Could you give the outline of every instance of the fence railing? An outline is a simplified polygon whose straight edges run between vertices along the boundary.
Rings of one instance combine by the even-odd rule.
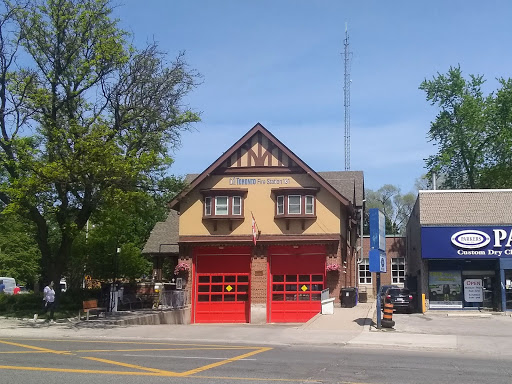
[[[186,296],[184,290],[174,290],[172,291],[160,291],[160,302],[163,308],[172,309],[178,309],[186,307]]]

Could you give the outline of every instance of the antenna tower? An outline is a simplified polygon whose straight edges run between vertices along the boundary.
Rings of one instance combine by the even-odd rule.
[[[347,23],[345,23],[344,55],[344,110],[345,116],[344,120],[345,126],[344,142],[345,154],[345,171],[350,170],[350,85],[351,81],[350,76],[350,65],[351,53],[349,50],[349,36],[348,32]]]

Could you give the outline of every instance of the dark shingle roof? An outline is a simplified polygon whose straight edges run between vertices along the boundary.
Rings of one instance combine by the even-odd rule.
[[[421,225],[488,225],[505,224],[509,225],[512,221],[512,190],[490,190],[449,190],[419,191],[420,221]]]
[[[153,229],[147,242],[146,243],[142,252],[143,254],[172,253],[179,253],[178,241],[179,239],[179,216],[177,212],[171,209],[165,222],[158,222]]]
[[[356,207],[362,206],[362,201],[364,198],[364,178],[363,171],[332,171],[330,172],[318,172],[318,174],[346,198],[350,200]]]

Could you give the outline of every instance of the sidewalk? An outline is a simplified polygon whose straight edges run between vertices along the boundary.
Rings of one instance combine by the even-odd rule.
[[[0,318],[0,338],[12,337],[35,338],[87,338],[159,340],[180,341],[186,340],[193,343],[233,343],[257,345],[297,345],[340,346],[380,348],[450,351],[505,356],[512,356],[509,344],[511,340],[512,318],[501,314],[477,313],[449,313],[430,311],[425,314],[393,314],[396,323],[394,329],[376,329],[372,322],[375,318],[375,302],[359,303],[355,308],[345,308],[335,307],[333,315],[317,315],[305,324],[265,324],[261,325],[245,324],[142,325],[125,326],[115,325],[100,321],[79,322],[75,319],[63,320],[50,325],[41,321],[35,323],[29,319],[10,319]]]

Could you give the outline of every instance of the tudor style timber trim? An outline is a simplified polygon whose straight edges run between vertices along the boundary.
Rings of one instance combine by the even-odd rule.
[[[172,200],[169,204],[171,209],[179,209],[179,201],[209,176],[215,174],[244,174],[256,172],[274,173],[307,173],[338,200],[352,212],[354,208],[351,202],[298,157],[265,128],[259,122],[204,171],[192,181],[188,187]],[[262,147],[264,139],[266,142],[266,148]],[[274,165],[273,158],[277,158]],[[253,149],[256,145],[256,151]]]

